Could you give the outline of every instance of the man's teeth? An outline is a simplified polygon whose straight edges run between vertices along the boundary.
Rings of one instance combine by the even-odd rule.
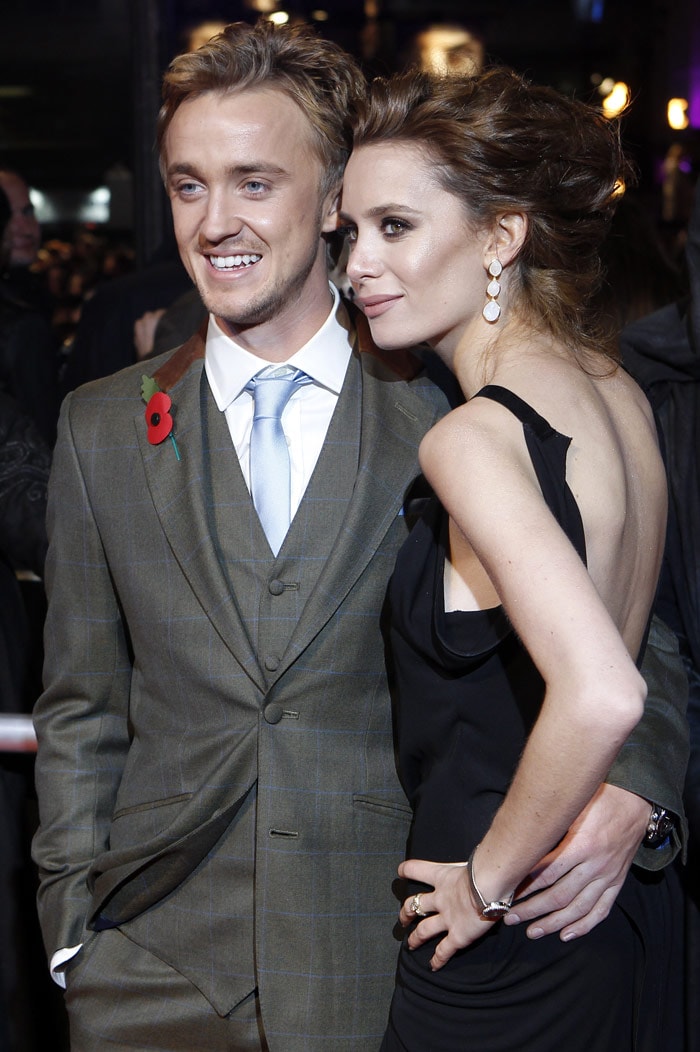
[[[248,266],[259,261],[262,258],[260,254],[246,254],[242,255],[220,256],[210,256],[209,258],[212,265],[217,269],[230,269],[243,266]]]

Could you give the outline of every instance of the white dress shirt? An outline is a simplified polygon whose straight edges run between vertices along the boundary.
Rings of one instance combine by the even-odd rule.
[[[291,517],[295,515],[319,457],[347,370],[351,352],[347,331],[336,318],[340,295],[332,284],[333,304],[327,320],[314,336],[284,364],[303,370],[314,382],[298,387],[285,407],[281,420],[290,453]],[[246,484],[250,491],[250,440],[254,407],[252,393],[245,388],[254,375],[271,363],[248,352],[222,331],[214,317],[210,316],[206,340],[205,371],[217,406],[224,413]]]

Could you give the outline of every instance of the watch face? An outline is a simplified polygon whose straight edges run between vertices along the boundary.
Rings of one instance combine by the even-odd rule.
[[[663,808],[655,808],[651,817],[645,838],[645,844],[652,846],[657,846],[663,842],[668,836],[674,827],[674,818]]]

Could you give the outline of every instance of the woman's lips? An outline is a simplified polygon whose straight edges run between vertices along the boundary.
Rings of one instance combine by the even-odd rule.
[[[378,295],[366,297],[359,296],[355,298],[354,302],[362,309],[367,318],[372,319],[378,317],[384,313],[396,302],[402,297],[399,295]]]

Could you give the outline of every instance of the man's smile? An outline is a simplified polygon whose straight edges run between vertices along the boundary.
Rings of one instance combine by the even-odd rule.
[[[252,265],[258,262],[262,257],[260,254],[235,254],[237,255],[218,256],[210,255],[208,258],[211,265],[218,270],[226,270],[244,268]]]

